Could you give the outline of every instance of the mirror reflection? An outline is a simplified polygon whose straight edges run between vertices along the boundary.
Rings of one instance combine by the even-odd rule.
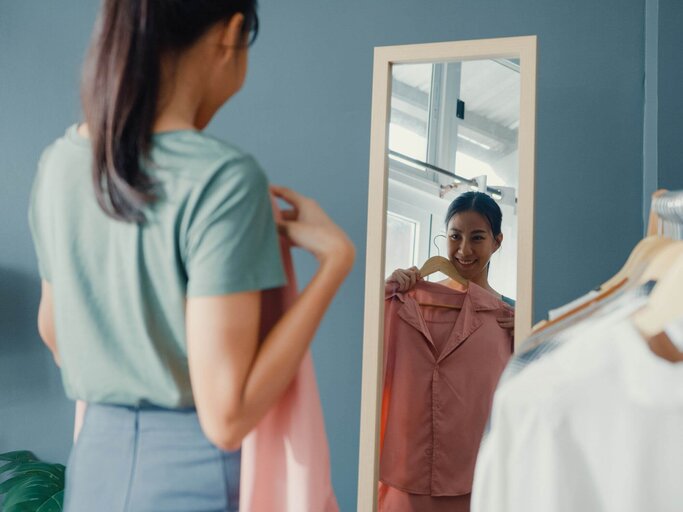
[[[393,65],[388,153],[388,190],[385,265],[384,361],[380,450],[379,511],[468,511],[475,463],[480,440],[486,425],[496,384],[513,350],[517,262],[518,132],[520,112],[520,65],[514,58]]]

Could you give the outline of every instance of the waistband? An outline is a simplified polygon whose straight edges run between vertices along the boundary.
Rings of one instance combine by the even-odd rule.
[[[87,407],[84,420],[90,428],[94,428],[101,431],[122,431],[129,430],[148,431],[152,430],[159,431],[201,431],[198,416],[195,408],[170,409],[153,406],[138,406],[140,407],[90,403]]]

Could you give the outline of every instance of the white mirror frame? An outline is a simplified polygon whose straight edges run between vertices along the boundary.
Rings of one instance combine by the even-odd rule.
[[[520,59],[520,122],[518,134],[519,162],[517,298],[515,317],[515,344],[521,342],[531,331],[532,319],[534,204],[536,80],[537,36],[516,37],[410,45],[375,47],[374,54],[369,179],[366,259],[365,304],[358,486],[358,511],[377,511],[377,490],[379,471],[379,418],[381,403],[381,382],[384,300],[384,264],[388,162],[387,154],[391,93],[392,65],[397,64],[512,58]]]

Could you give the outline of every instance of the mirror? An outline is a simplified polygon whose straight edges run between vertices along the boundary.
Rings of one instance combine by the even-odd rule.
[[[512,304],[516,296],[517,246],[517,191],[519,187],[518,148],[520,68],[518,59],[490,59],[394,65],[392,69],[388,151],[388,195],[385,260],[385,279],[394,271],[422,265],[430,256],[441,255],[450,259],[463,277],[473,277],[493,293]],[[476,212],[493,215],[502,213],[501,227],[494,218],[496,233],[491,233],[491,226],[456,226],[462,228],[488,227],[487,232],[471,239],[466,232],[458,234],[462,239],[457,257],[448,253],[448,241],[457,235],[447,232],[444,220],[449,207],[457,197],[470,192]],[[425,278],[432,282],[440,282],[447,277],[440,273]],[[477,192],[483,193],[481,207],[477,203]],[[497,233],[504,233],[500,244],[496,239]],[[488,196],[494,201],[490,205],[484,202]],[[489,271],[481,271],[485,265]]]
[[[531,330],[536,37],[524,37],[376,48],[374,69],[362,403],[358,510],[390,511],[468,511],[475,462],[497,381],[514,349],[514,340],[521,341]]]

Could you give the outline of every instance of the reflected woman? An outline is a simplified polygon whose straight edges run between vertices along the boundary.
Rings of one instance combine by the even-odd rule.
[[[382,416],[380,446],[379,510],[399,512],[468,512],[476,457],[497,382],[513,351],[514,302],[496,291],[487,280],[491,256],[502,246],[502,212],[494,200],[484,193],[469,192],[459,196],[450,204],[446,217],[448,258],[461,276],[469,282],[467,289],[451,278],[436,283],[424,281],[417,268],[398,269],[386,280]]]
[[[457,197],[449,206],[446,217],[448,258],[461,276],[488,291],[514,309],[515,301],[497,292],[488,281],[490,260],[494,253],[499,250],[503,243],[502,222],[502,213],[500,207],[489,195],[479,192],[467,192]],[[396,269],[386,280],[386,284],[393,283],[400,292],[410,290],[421,277],[417,266],[406,269]],[[514,317],[506,317],[499,320],[500,326],[513,332],[514,328]],[[448,278],[438,283],[457,290],[462,290],[462,286],[455,280]]]

